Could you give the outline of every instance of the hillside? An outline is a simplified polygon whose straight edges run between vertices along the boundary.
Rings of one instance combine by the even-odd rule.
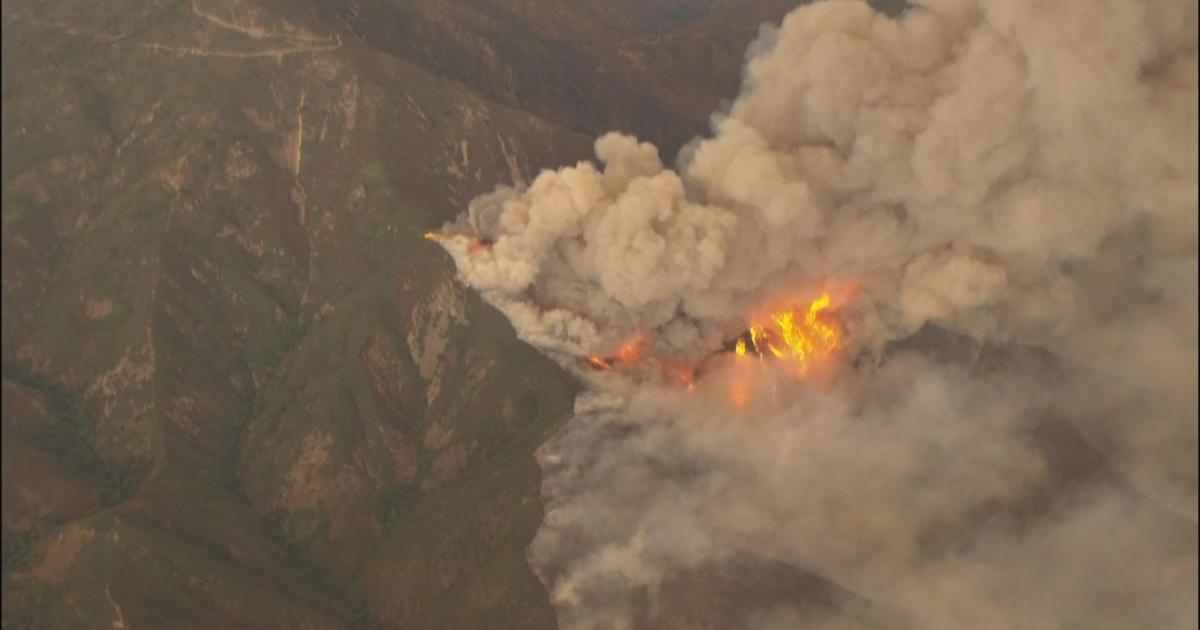
[[[702,129],[721,97],[735,93],[743,50],[762,20],[781,16],[788,3],[745,1],[745,12],[721,3],[450,2],[219,0],[93,3],[16,0],[3,6],[3,495],[5,627],[549,628],[555,621],[545,593],[525,562],[525,549],[542,517],[533,451],[568,413],[576,386],[566,374],[519,341],[504,318],[456,283],[447,257],[419,235],[458,213],[475,194],[588,155],[595,134],[616,127],[675,148]]]

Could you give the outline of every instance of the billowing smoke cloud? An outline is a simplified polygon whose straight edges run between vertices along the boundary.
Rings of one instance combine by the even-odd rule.
[[[847,345],[826,379],[799,381],[770,363],[753,368],[754,403],[735,410],[726,393],[743,368],[718,356],[690,394],[632,366],[624,379],[604,373],[563,432],[542,449],[547,518],[529,553],[567,627],[1193,628],[1197,621],[1197,8],[1180,0],[930,0],[894,20],[859,2],[823,2],[800,7],[751,47],[743,91],[727,112],[714,116],[713,135],[684,147],[675,170],[665,168],[655,147],[612,132],[595,142],[600,165],[580,163],[477,199],[440,241],[454,257],[462,279],[510,317],[522,338],[563,360],[613,351],[624,339],[644,338],[657,360],[695,364],[745,329],[747,315],[770,299],[850,286],[840,311]]]

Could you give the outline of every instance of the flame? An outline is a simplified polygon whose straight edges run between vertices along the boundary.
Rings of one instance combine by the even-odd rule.
[[[608,360],[602,357],[595,355],[587,355],[585,358],[588,363],[593,367],[599,370],[610,370],[613,364]]]
[[[665,374],[684,385],[688,392],[694,391],[695,387],[695,368],[689,365],[667,361],[663,361],[661,365]]]
[[[445,237],[443,233],[436,231],[428,231],[423,234],[423,237],[427,240],[436,241],[441,239]]]
[[[608,370],[619,364],[629,364],[636,363],[641,360],[646,341],[645,335],[640,334],[622,343],[611,356],[588,355],[584,357],[591,366],[599,370]]]
[[[747,332],[737,339],[732,349],[738,366],[730,385],[733,404],[741,409],[750,404],[764,374],[756,365],[768,359],[775,359],[793,367],[797,377],[806,377],[810,367],[833,355],[842,343],[840,329],[831,314],[835,302],[829,292],[824,292],[798,307],[794,301],[779,307],[767,308],[751,318]],[[645,333],[639,333],[617,346],[609,355],[584,355],[583,360],[595,370],[606,371],[646,361],[650,340]],[[677,381],[691,391],[695,388],[699,364],[678,362],[670,358],[651,355],[647,359],[661,369],[664,377]],[[778,400],[778,384],[773,381],[772,399]]]
[[[745,359],[771,357],[789,363],[794,367],[798,376],[804,376],[811,366],[831,356],[841,345],[841,333],[835,322],[828,317],[834,303],[828,292],[824,292],[802,307],[790,305],[770,310],[751,320],[747,336],[740,337],[733,348],[740,367],[730,383],[730,397],[736,408],[745,408],[750,402],[754,384],[759,378]],[[778,393],[776,384],[771,397],[777,400]]]
[[[770,312],[750,323],[750,343],[743,338],[739,339],[734,353],[739,357],[747,357],[752,352],[760,357],[769,354],[773,357],[793,363],[802,374],[811,363],[829,356],[840,346],[840,331],[833,322],[828,319],[827,313],[832,307],[832,298],[826,291],[803,308],[789,306]]]
[[[640,360],[646,341],[644,336],[640,335],[622,344],[618,349],[615,355],[616,362],[623,363],[634,363]]]

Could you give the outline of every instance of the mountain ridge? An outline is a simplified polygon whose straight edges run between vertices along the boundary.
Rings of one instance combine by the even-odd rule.
[[[758,24],[727,25],[730,44],[714,47],[697,37],[680,50],[702,49],[677,76],[654,64],[626,73],[648,49],[621,52],[588,4],[562,5],[558,18],[520,3],[416,3],[407,9],[423,27],[365,42],[326,2],[195,1],[95,6],[79,2],[11,2],[3,7],[4,622],[6,627],[192,626],[285,627],[548,627],[555,623],[545,592],[525,562],[525,547],[541,520],[534,450],[570,411],[575,384],[567,374],[520,342],[501,316],[455,282],[449,260],[419,234],[458,213],[472,197],[500,182],[529,181],[539,169],[590,156],[592,137],[611,126],[637,131],[672,147],[701,131],[719,96],[734,92],[743,48]],[[525,43],[540,20],[596,31],[563,56],[562,41]],[[489,46],[498,56],[486,73],[474,74],[468,63]],[[394,4],[359,2],[357,10],[396,11]],[[525,68],[513,88],[505,91],[507,69]],[[557,81],[546,81],[533,64],[547,64]]]

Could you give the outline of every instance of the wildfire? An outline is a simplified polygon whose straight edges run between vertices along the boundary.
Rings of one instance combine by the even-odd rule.
[[[759,390],[766,391],[764,383],[769,381],[773,400],[778,398],[779,384],[772,375],[765,380],[759,364],[768,360],[782,363],[791,367],[798,378],[805,378],[813,367],[833,355],[842,343],[840,328],[833,316],[834,300],[830,293],[824,292],[808,302],[788,302],[784,305],[766,309],[751,318],[747,329],[730,348],[735,356],[735,371],[730,382],[730,396],[734,405],[741,408],[750,404]],[[594,370],[605,371],[642,362],[648,346],[648,338],[643,334],[639,334],[620,345],[608,355],[588,355],[583,358]],[[663,357],[650,357],[662,370],[664,376],[681,384],[690,392],[695,388],[696,380],[704,368],[704,363],[682,363]]]
[[[612,368],[612,364],[608,359],[595,355],[588,355],[585,359],[593,368],[600,370],[607,370]]]
[[[615,356],[617,363],[634,363],[640,360],[646,341],[642,334],[636,337],[623,343],[618,349]]]
[[[618,364],[633,364],[640,361],[646,344],[646,337],[640,334],[621,344],[611,356],[605,357],[597,355],[589,355],[584,358],[593,368],[600,370],[608,370]]]
[[[677,362],[669,361],[664,361],[661,365],[664,375],[683,384],[688,392],[694,391],[695,387],[696,372],[695,368],[689,365]]]
[[[490,247],[490,243],[479,238],[475,237],[470,237],[468,247],[468,251],[473,254],[488,250]],[[427,231],[422,236],[427,240],[437,242],[447,238],[450,235],[436,231]]]
[[[751,396],[751,388],[752,384],[748,379],[738,378],[731,381],[730,392],[731,400],[738,409],[744,408],[749,404]]]
[[[749,339],[739,338],[734,350],[737,357],[747,357],[752,353],[760,357],[768,355],[794,363],[802,374],[807,369],[810,363],[827,357],[838,348],[840,334],[838,329],[826,313],[832,306],[832,297],[827,293],[822,293],[805,308],[787,307],[768,313],[765,317],[752,321],[749,330]]]
[[[811,365],[832,355],[840,345],[840,332],[836,324],[828,315],[833,304],[831,296],[826,291],[804,307],[788,306],[774,310],[752,320],[747,334],[738,338],[733,349],[740,366],[730,385],[730,396],[735,406],[742,408],[748,405],[751,399],[752,385],[757,376],[744,361],[754,356],[759,360],[769,357],[788,362],[794,366],[799,376],[806,375]]]

